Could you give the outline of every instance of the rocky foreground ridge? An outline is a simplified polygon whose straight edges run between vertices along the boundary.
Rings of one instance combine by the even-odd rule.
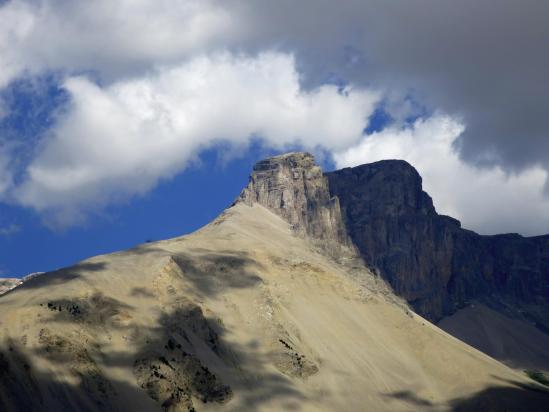
[[[515,234],[484,236],[462,228],[458,219],[437,214],[430,196],[422,190],[422,178],[408,162],[397,160],[387,160],[323,174],[311,155],[306,153],[290,153],[263,160],[255,165],[248,187],[241,193],[240,200],[248,204],[256,202],[273,211],[291,223],[295,230],[328,244],[327,249],[334,250],[333,244],[345,244],[356,248],[368,266],[389,282],[396,293],[407,300],[417,313],[433,321],[437,321],[463,307],[473,300],[481,300],[509,314],[524,317],[542,330],[549,331],[549,235],[528,238]]]

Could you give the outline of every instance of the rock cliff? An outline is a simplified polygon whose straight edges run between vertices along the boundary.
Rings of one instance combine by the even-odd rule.
[[[319,245],[331,250],[339,245],[349,246],[350,242],[344,226],[338,199],[330,195],[327,179],[311,154],[298,152],[272,157],[259,162],[254,166],[248,186],[242,191],[238,200],[248,205],[258,203],[274,212],[289,222],[296,233],[306,235],[313,240],[319,240]]]
[[[450,217],[437,214],[430,196],[422,190],[422,179],[416,170],[406,162],[398,160],[388,160],[327,173],[330,195],[338,198],[348,234],[366,262],[391,284],[397,294],[405,298],[418,313],[434,321],[452,313],[473,299],[481,299],[502,310],[521,314],[542,329],[549,330],[549,235],[528,238],[515,234],[483,236],[462,228],[459,221]]]

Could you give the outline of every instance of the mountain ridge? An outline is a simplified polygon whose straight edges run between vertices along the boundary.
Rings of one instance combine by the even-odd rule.
[[[249,183],[237,200],[249,205],[256,202],[275,212],[289,222],[295,231],[310,238],[336,258],[346,251],[348,256],[359,256],[420,314],[435,322],[456,312],[473,300],[484,299],[487,304],[505,306],[507,311],[535,323],[538,328],[549,332],[549,235],[526,237],[516,234],[481,235],[462,227],[459,220],[436,212],[431,196],[423,190],[421,176],[414,167],[404,160],[384,160],[351,168],[323,173],[310,153],[294,152],[265,159],[255,165]]]
[[[407,308],[380,277],[367,268],[353,246],[340,245],[342,215],[337,212],[338,201],[328,191],[328,180],[306,154],[268,162],[269,167],[253,177],[236,202],[211,223],[188,235],[141,245],[129,250],[93,257],[70,267],[33,277],[0,298],[0,409],[7,411],[77,410],[96,411],[273,411],[286,410],[467,411],[483,409],[521,411],[541,410],[547,403],[549,392],[524,375],[456,339]]]

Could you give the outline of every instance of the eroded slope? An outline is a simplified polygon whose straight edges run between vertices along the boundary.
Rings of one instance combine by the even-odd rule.
[[[133,410],[138,411],[241,410],[467,410],[482,405],[495,406],[504,398],[507,405],[534,408],[547,401],[547,394],[510,369],[453,338],[413,313],[387,292],[383,282],[353,262],[351,277],[346,266],[318,252],[306,239],[295,234],[289,224],[260,205],[238,204],[227,210],[221,217],[193,235],[145,245],[125,252],[95,257],[78,265],[34,278],[0,298],[0,403],[1,410]]]

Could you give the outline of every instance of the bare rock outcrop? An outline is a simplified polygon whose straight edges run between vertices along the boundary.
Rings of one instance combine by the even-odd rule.
[[[248,185],[242,192],[237,200],[249,205],[257,203],[262,205],[279,215],[289,222],[296,233],[306,235],[312,239],[321,241],[318,245],[343,246],[351,245],[344,226],[338,199],[329,193],[328,182],[321,169],[315,162],[314,157],[308,153],[296,152],[273,157],[258,162],[253,168]]]

